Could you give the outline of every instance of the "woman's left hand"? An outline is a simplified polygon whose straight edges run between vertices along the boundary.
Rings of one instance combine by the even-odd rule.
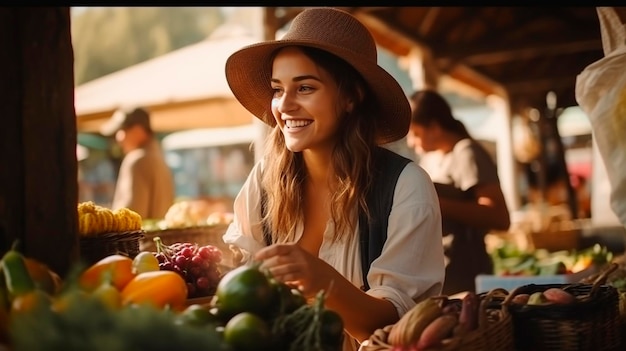
[[[325,275],[323,271],[325,266],[320,259],[312,255],[296,244],[275,244],[264,248],[256,253],[255,259],[262,262],[261,269],[268,269],[272,276],[279,281],[284,282],[299,289],[306,296],[313,296],[321,287],[323,283]]]

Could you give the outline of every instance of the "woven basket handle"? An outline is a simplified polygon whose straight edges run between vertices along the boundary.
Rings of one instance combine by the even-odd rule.
[[[589,295],[594,296],[598,290],[600,286],[604,285],[606,282],[609,275],[618,268],[618,264],[615,262],[611,262],[610,264],[605,267],[598,277],[594,280],[593,285],[591,291]]]
[[[481,301],[480,305],[479,322],[479,328],[483,328],[487,327],[488,323],[488,318],[487,320],[488,313],[487,311],[489,303],[492,302],[495,297],[504,297],[508,298],[509,292],[502,288],[496,288],[489,291]],[[501,305],[501,310],[504,317],[509,312],[504,302]]]
[[[519,291],[524,289],[525,286],[521,285],[523,286],[519,286],[514,289],[509,293],[508,294],[502,303],[503,306],[507,306],[512,303],[511,302],[514,297],[519,294]]]

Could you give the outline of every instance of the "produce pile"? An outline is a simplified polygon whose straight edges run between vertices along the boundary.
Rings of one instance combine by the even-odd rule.
[[[519,306],[530,305],[547,305],[558,304],[563,305],[575,303],[578,299],[581,299],[589,297],[582,295],[576,296],[572,294],[565,289],[560,287],[552,287],[542,291],[537,291],[530,294],[528,293],[524,293],[514,294],[511,300],[512,303]]]
[[[171,205],[162,219],[143,219],[143,227],[145,231],[153,231],[196,227],[209,226],[222,226],[230,224],[233,219],[234,214],[223,209],[218,209],[218,207],[212,206],[203,201],[197,200],[181,200]]]
[[[458,343],[461,338],[479,328],[481,324],[481,318],[486,318],[482,323],[498,323],[501,317],[499,309],[486,309],[484,314],[481,310],[481,296],[469,291],[462,299],[450,299],[446,296],[431,297],[421,301],[404,315],[393,325],[376,331],[367,343],[375,345],[377,339],[384,340],[395,350],[400,351],[423,350],[434,350],[451,347],[452,343]]]
[[[285,350],[294,351],[341,351],[343,340],[343,321],[337,313],[324,307],[324,291],[320,291],[314,299],[308,303],[299,290],[277,281],[266,272],[261,271],[255,263],[238,267],[224,275],[217,288],[215,297],[210,305],[210,311],[216,318],[217,330],[223,330],[224,340],[237,351]]]
[[[494,265],[494,274],[504,276],[518,275],[523,276],[568,274],[579,272],[591,267],[593,265],[602,266],[613,259],[613,254],[604,246],[596,244],[591,247],[581,250],[565,250],[550,252],[544,249],[539,249],[531,251],[521,250],[513,244],[508,243],[496,249],[490,254]]]
[[[181,276],[187,284],[188,294],[188,298],[193,298],[213,295],[222,275],[219,265],[222,259],[222,253],[220,249],[213,245],[200,245],[188,242],[180,243],[180,242],[169,245],[164,244],[159,237],[153,238],[157,251],[152,253],[158,262],[159,270],[174,271]]]
[[[333,351],[340,350],[343,336],[343,323],[338,314],[325,308],[323,290],[309,304],[297,290],[277,281],[254,265],[240,267],[225,274],[215,288],[215,294],[210,303],[201,305],[190,302],[188,298],[188,284],[178,272],[162,270],[154,253],[143,251],[133,258],[121,255],[110,255],[87,267],[78,265],[62,280],[42,263],[23,255],[15,248],[5,253],[1,263],[0,292],[0,347],[4,346],[13,351],[75,351],[182,350],[231,351],[266,350]]]

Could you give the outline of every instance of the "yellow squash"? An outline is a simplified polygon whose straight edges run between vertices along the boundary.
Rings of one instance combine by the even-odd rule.
[[[185,280],[178,274],[172,271],[158,271],[143,272],[137,275],[122,289],[122,304],[124,305],[149,303],[159,308],[169,307],[175,310],[180,310],[184,309],[187,297],[187,286]]]

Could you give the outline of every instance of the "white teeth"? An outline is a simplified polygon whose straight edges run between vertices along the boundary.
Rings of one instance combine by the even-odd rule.
[[[285,125],[289,128],[303,127],[308,125],[312,123],[312,121],[308,120],[286,120],[285,123]]]

